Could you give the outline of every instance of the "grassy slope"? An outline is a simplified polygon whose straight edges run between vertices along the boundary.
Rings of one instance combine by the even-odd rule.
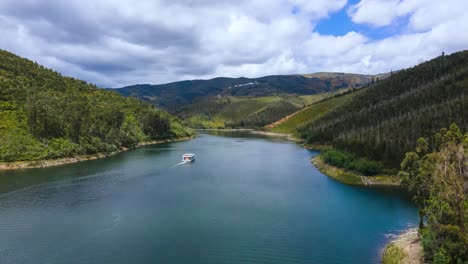
[[[304,109],[299,110],[298,112],[286,120],[270,129],[272,132],[281,133],[295,133],[298,127],[306,123],[313,122],[313,121],[329,112],[331,110],[342,105],[350,100],[357,92],[351,93],[345,95],[332,98],[312,105]]]
[[[320,94],[316,95],[288,96],[245,97],[235,97],[197,102],[183,109],[183,110],[179,115],[186,118],[192,127],[203,128],[224,128],[226,122],[231,122],[246,119],[250,116],[254,115],[258,115],[268,107],[285,101],[292,104],[299,109],[307,105],[311,104],[329,96],[328,94]]]

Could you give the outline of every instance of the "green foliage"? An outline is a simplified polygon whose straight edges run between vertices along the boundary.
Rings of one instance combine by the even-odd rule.
[[[388,78],[365,89],[348,102],[330,112],[311,123],[299,128],[299,135],[310,143],[334,145],[334,147],[346,150],[360,156],[364,156],[384,162],[386,166],[397,168],[405,153],[416,147],[416,140],[420,137],[426,137],[430,144],[435,140],[432,136],[442,127],[446,127],[454,122],[460,125],[463,130],[468,129],[468,123],[466,119],[468,111],[468,98],[465,94],[468,86],[468,50],[447,56],[440,57],[406,70],[399,71]]]
[[[402,264],[405,257],[407,256],[403,250],[399,247],[392,243],[385,249],[382,260],[383,264]]]
[[[196,128],[241,128],[245,127],[258,128],[268,125],[309,105],[341,93],[346,90],[340,90],[339,92],[331,93],[323,93],[315,95],[287,95],[275,96],[253,97],[234,97],[230,96],[219,98],[211,98],[198,101],[190,105],[184,107],[177,112],[178,116],[188,121],[189,125]]]
[[[196,128],[241,127],[260,127],[276,120],[286,115],[299,109],[306,102],[311,99],[307,97],[291,96],[273,96],[269,97],[230,97],[219,99],[213,99],[203,100],[183,108],[179,111],[177,115],[187,120],[191,126]]]
[[[344,169],[352,171],[356,171],[362,174],[369,176],[376,175],[382,172],[383,168],[382,162],[371,161],[365,158],[358,158],[354,157],[351,153],[334,149],[330,149],[324,151],[321,155],[322,159],[327,163]]]
[[[414,199],[420,208],[420,229],[426,260],[432,263],[466,263],[468,259],[468,235],[467,231],[468,225],[468,198],[466,186],[468,182],[468,132],[464,136],[457,125],[453,124],[447,129],[442,129],[435,137],[434,143],[431,147],[424,139],[419,139],[417,143],[416,152],[408,152],[401,165],[402,173],[406,178],[403,182],[414,195]],[[427,220],[427,227],[423,226],[423,219]]]
[[[334,166],[332,166],[324,162],[323,158],[319,155],[312,160],[313,164],[323,173],[328,176],[337,180],[343,183],[351,185],[362,185],[363,183],[362,178],[358,175],[352,172],[341,169]]]
[[[190,135],[192,132],[188,129],[177,119],[147,103],[131,98],[126,98],[114,92],[99,89],[92,85],[75,79],[62,76],[58,73],[25,59],[16,56],[8,52],[0,50],[0,162],[50,159],[102,152],[113,152],[122,147],[133,147],[143,140],[176,138]]]

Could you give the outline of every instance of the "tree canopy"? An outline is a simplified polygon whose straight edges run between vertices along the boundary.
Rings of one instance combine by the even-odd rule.
[[[423,138],[418,139],[416,150],[406,153],[405,158],[401,164],[401,175],[405,178],[403,182],[414,195],[414,199],[420,209],[420,227],[426,260],[432,263],[466,263],[468,259],[468,194],[468,132],[464,136],[456,124],[452,124],[448,129],[443,129],[435,135],[436,140],[431,145]],[[428,224],[424,227],[424,219]]]
[[[455,121],[462,129],[467,130],[468,98],[465,94],[468,86],[468,50],[449,55],[439,57],[411,68],[394,73],[388,78],[372,85],[355,96],[352,100],[321,117],[298,128],[299,135],[310,143],[328,144],[356,155],[384,162],[386,166],[397,168],[400,162],[404,157],[406,152],[416,147],[416,140],[420,137],[426,137],[430,144],[436,139],[432,136],[441,128],[447,127]]]
[[[148,103],[132,98],[126,98],[112,91],[99,89],[94,85],[75,79],[63,76],[59,73],[0,49],[0,162],[31,160],[50,159],[102,152],[112,152],[123,147],[135,147],[140,141],[175,138],[191,135],[191,130],[187,128],[176,118],[163,111],[156,108]]]

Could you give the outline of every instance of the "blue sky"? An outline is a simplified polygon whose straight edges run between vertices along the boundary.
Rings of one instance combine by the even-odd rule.
[[[323,19],[316,24],[315,30],[319,33],[325,35],[329,35],[340,36],[345,34],[350,31],[356,31],[356,32],[368,30],[369,27],[361,25],[354,24],[351,20],[347,12],[347,10],[350,6],[358,3],[360,1],[354,0],[347,2],[346,6],[337,11],[330,13],[329,16]]]
[[[338,11],[332,13],[326,18],[320,20],[313,30],[323,35],[341,36],[351,31],[357,32],[364,35],[373,40],[378,40],[387,38],[396,35],[401,34],[408,23],[408,16],[401,17],[391,25],[382,27],[378,27],[367,24],[358,24],[353,22],[348,14],[348,9],[359,2],[359,0],[351,0],[347,2],[346,6]]]
[[[439,55],[443,51],[448,54],[468,48],[468,34],[460,33],[468,27],[468,2],[464,0],[248,0],[227,0],[41,0],[29,1],[1,0],[0,5],[0,48],[31,59],[67,75],[86,80],[103,87],[118,87],[139,83],[150,83],[155,84],[188,79],[205,79],[219,76],[238,77],[242,76],[253,77],[276,74],[295,74],[328,71],[373,74],[409,67]]]

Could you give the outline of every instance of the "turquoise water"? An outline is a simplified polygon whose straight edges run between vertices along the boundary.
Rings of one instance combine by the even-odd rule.
[[[0,263],[322,263],[379,263],[381,250],[391,235],[417,223],[417,212],[406,196],[394,190],[360,188],[343,185],[321,174],[310,162],[310,158],[317,154],[290,142],[235,134],[225,136],[202,134],[193,140],[189,141],[144,147],[104,159],[51,168],[4,172],[0,172]],[[184,152],[197,153],[197,161],[191,164],[178,165]]]

